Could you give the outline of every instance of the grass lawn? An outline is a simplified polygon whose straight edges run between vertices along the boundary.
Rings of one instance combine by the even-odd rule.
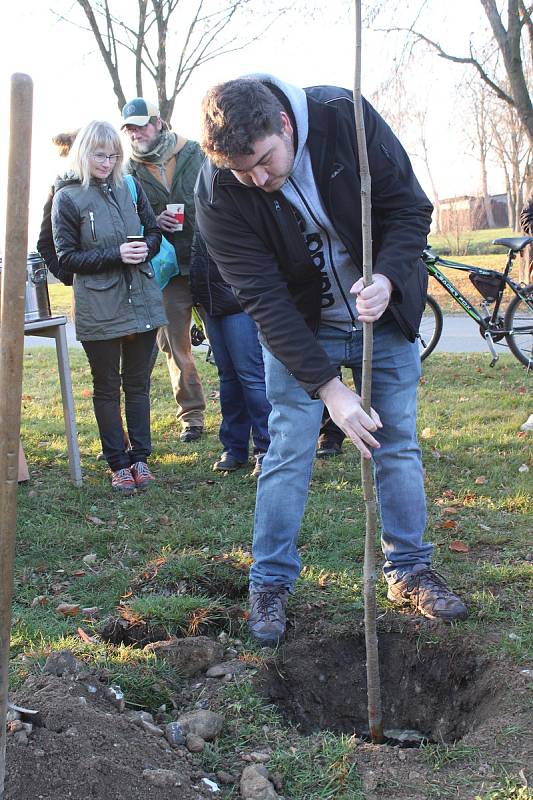
[[[470,230],[461,231],[458,237],[453,231],[447,234],[430,234],[428,241],[431,247],[441,253],[448,252],[456,252],[454,248],[458,240],[463,253],[470,255],[492,253],[500,252],[498,246],[491,245],[495,239],[509,237],[517,234],[510,228]]]
[[[49,283],[48,287],[50,300],[51,310],[54,315],[66,315],[71,319],[71,309],[72,287],[63,285],[62,283]]]
[[[92,411],[89,370],[82,351],[70,351],[84,480],[81,491],[70,484],[54,350],[41,347],[26,353],[22,418],[22,439],[31,475],[30,483],[19,487],[11,675],[14,687],[40,666],[50,649],[71,648],[89,664],[105,665],[124,690],[128,700],[153,709],[165,702],[180,676],[142,650],[103,643],[98,635],[103,620],[125,610],[175,633],[190,633],[205,625],[223,629],[236,601],[244,602],[256,484],[248,469],[227,476],[212,472],[211,465],[220,452],[216,369],[199,361],[208,400],[205,437],[194,445],[180,443],[168,375],[161,358],[155,367],[152,397],[153,470],[158,479],[147,495],[123,498],[111,495],[107,467],[94,459],[101,448]],[[466,623],[453,627],[453,634],[513,669],[530,665],[533,657],[531,619],[531,534],[533,434],[522,435],[518,430],[532,410],[528,374],[507,355],[491,370],[485,355],[443,355],[428,358],[420,388],[419,434],[425,464],[428,507],[428,537],[435,543],[435,565],[467,600],[472,614]],[[334,626],[349,626],[361,615],[364,514],[359,478],[359,459],[354,447],[346,445],[342,458],[316,463],[300,544],[304,567],[292,605],[303,617],[307,603],[322,603],[324,617]],[[313,749],[304,759],[304,744],[292,757],[284,726],[278,721],[273,746],[289,800],[360,800],[357,780],[344,766],[348,739],[324,733],[320,740],[320,769],[313,766]],[[241,741],[251,740],[266,720],[254,693],[229,688],[226,713],[239,721]],[[60,602],[99,608],[99,620],[83,622],[83,629],[97,638],[95,643],[82,642],[77,633],[81,618],[57,613]],[[152,573],[190,588],[173,596],[157,591],[157,580],[147,593],[140,588]],[[503,787],[521,767],[502,763],[494,766]],[[378,604],[382,614],[389,607],[382,580],[378,582]],[[243,622],[237,631],[253,658],[258,652],[248,640]],[[482,800],[520,798],[503,792],[483,795]],[[453,793],[442,777],[444,792],[430,797],[467,797]],[[450,545],[459,540],[463,553]],[[221,797],[237,797],[225,790]]]

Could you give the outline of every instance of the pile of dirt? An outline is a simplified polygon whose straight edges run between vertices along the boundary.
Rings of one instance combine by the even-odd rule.
[[[15,705],[39,711],[38,716],[28,737],[8,730],[6,764],[5,800],[25,798],[35,800],[62,800],[68,798],[83,800],[91,798],[142,800],[153,798],[160,800],[202,800],[213,795],[212,789],[202,780],[203,774],[194,764],[185,748],[171,746],[164,737],[147,732],[134,719],[134,715],[119,710],[106,682],[94,673],[65,674],[60,676],[49,674],[29,677],[22,688],[10,698]]]

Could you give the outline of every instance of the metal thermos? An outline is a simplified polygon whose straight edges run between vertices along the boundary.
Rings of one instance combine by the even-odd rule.
[[[48,291],[47,276],[47,268],[45,263],[41,256],[36,252],[30,252],[27,257],[27,267],[25,297],[25,322],[47,319],[52,316]],[[0,281],[2,274],[2,259],[0,256]]]
[[[47,280],[47,268],[45,263],[41,256],[36,252],[30,252],[27,258],[27,272],[25,302],[25,322],[39,320],[51,318],[51,312]]]

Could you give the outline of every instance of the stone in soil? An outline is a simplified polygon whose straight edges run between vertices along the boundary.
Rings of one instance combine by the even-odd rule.
[[[222,644],[207,637],[201,636],[197,637],[175,638],[169,640],[150,643],[144,649],[155,653],[157,657],[163,658],[180,672],[184,677],[190,677],[205,671],[214,664],[219,662],[223,655],[223,648]]]
[[[274,787],[268,778],[268,772],[265,767],[258,765],[246,766],[242,773],[240,783],[240,792],[243,800],[279,800],[279,796]]]
[[[215,712],[205,709],[200,709],[188,712],[179,716],[177,722],[180,727],[186,734],[192,733],[207,741],[215,739],[220,733],[223,727],[223,717]]]

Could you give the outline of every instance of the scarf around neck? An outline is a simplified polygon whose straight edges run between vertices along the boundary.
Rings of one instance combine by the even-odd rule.
[[[147,153],[137,154],[132,149],[131,160],[141,163],[165,163],[174,154],[177,143],[177,134],[169,131],[163,131],[155,147]]]

